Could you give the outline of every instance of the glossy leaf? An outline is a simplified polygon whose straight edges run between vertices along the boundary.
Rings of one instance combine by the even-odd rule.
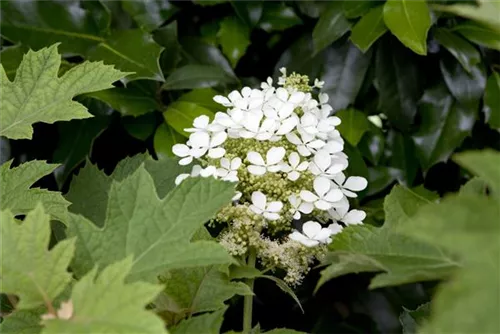
[[[362,0],[354,1],[344,0],[342,3],[342,9],[344,14],[346,18],[351,19],[356,18],[362,16],[368,11],[375,5],[378,3],[376,1],[368,0]]]
[[[388,0],[384,6],[384,21],[389,30],[405,45],[419,55],[427,55],[427,44],[426,40],[428,31],[431,25],[431,19],[429,10],[425,1],[397,0]]]
[[[347,140],[351,145],[355,146],[358,144],[365,132],[369,130],[369,122],[365,114],[357,110],[353,109],[348,109],[346,110],[342,110],[336,113],[335,115],[340,118],[342,122],[337,128],[340,132],[343,138]]]
[[[263,12],[263,7],[264,5],[262,1],[256,0],[258,1],[231,1],[231,5],[238,16],[248,27],[254,27],[260,20],[262,16]]]
[[[3,69],[0,65],[0,87],[2,92],[0,103],[2,105],[0,135],[13,139],[31,139],[33,131],[32,124],[39,122],[50,123],[92,117],[84,106],[72,100],[74,96],[90,92],[111,88],[113,82],[128,75],[100,62],[85,62],[73,68],[60,77],[56,77],[61,62],[56,45],[42,49],[36,52],[29,51],[24,58],[16,73],[16,78],[12,82],[7,79]]]
[[[374,167],[368,167],[368,186],[366,196],[372,196],[384,190],[396,181],[396,177],[397,173],[392,168],[383,166],[378,166]]]
[[[240,58],[245,54],[246,49],[250,43],[249,36],[250,38],[250,32],[246,25],[237,18],[235,17],[226,17],[220,24],[220,28],[217,35],[219,42],[226,57],[230,60],[234,69]]]
[[[314,52],[312,39],[309,36],[305,35],[296,40],[290,47],[283,52],[275,66],[274,72],[274,76],[277,77],[281,75],[279,71],[280,67],[286,67],[290,73],[295,72],[307,75],[311,78],[317,78],[321,70],[324,61],[323,58],[323,54],[315,54]]]
[[[182,48],[182,55],[190,64],[201,65],[209,65],[213,67],[217,67],[228,74],[229,76],[234,77],[234,73],[230,64],[219,49],[216,46],[209,44],[198,38],[189,37],[185,37],[180,40]]]
[[[165,75],[170,73],[174,70],[181,59],[181,48],[180,44],[178,40],[178,33],[177,22],[175,21],[158,29],[153,32],[153,37],[156,42],[160,45],[164,47],[164,51],[162,53],[160,57],[160,64],[162,71]]]
[[[179,101],[171,104],[163,114],[167,124],[180,134],[184,135],[185,137],[189,137],[189,132],[184,131],[184,129],[193,127],[193,122],[195,118],[202,115],[206,115],[213,119],[213,113],[209,110],[201,106],[194,103],[188,102],[179,102]]]
[[[414,143],[410,137],[395,130],[390,130],[386,137],[386,149],[384,153],[386,162],[386,164],[396,171],[396,177],[399,182],[407,186],[412,186],[416,177],[419,166]]]
[[[18,309],[29,309],[42,305],[55,299],[64,289],[71,279],[71,275],[67,270],[75,249],[75,239],[70,239],[61,242],[48,251],[51,232],[50,225],[50,216],[45,213],[42,205],[38,203],[33,211],[28,212],[26,217],[22,223],[17,222],[14,214],[7,210],[1,212],[2,225],[0,224],[2,236],[1,248],[2,252],[2,264],[0,268],[1,288],[2,293],[13,294],[18,296],[20,300],[16,307]],[[10,254],[5,254],[6,249]]]
[[[463,4],[459,3],[447,6],[441,5],[434,5],[433,9],[440,11],[451,13],[460,16],[476,21],[480,24],[490,27],[493,31],[500,32],[500,17],[497,15],[500,11],[500,3],[495,1],[479,0],[475,6],[475,4]]]
[[[264,5],[262,16],[259,23],[259,27],[268,32],[275,31],[280,31],[302,23],[302,21],[295,12],[292,7],[285,6],[282,2],[272,2],[266,1]]]
[[[470,73],[467,73],[459,63],[453,59],[447,58],[442,58],[440,61],[440,67],[445,82],[449,90],[455,98],[459,101],[461,105],[474,111],[478,109],[480,101],[483,95],[486,84],[486,77],[485,70],[482,64],[472,67]]]
[[[412,54],[392,40],[386,40],[377,51],[375,62],[375,74],[378,85],[379,97],[379,102],[378,109],[384,112],[390,122],[400,130],[407,130],[412,123],[417,111],[416,104],[421,95],[420,78],[419,70]]]
[[[173,16],[178,10],[170,1],[154,0],[123,0],[122,5],[123,9],[128,12],[141,28],[147,31],[151,31],[160,26],[167,20]]]
[[[370,123],[368,131],[364,133],[364,134],[358,144],[358,148],[364,157],[369,160],[372,164],[376,166],[379,162],[384,152],[385,142],[385,137],[381,130],[374,125]]]
[[[387,30],[387,28],[383,19],[383,5],[372,9],[359,20],[352,29],[350,39],[361,51],[366,52],[378,38],[382,36]],[[347,1],[349,2],[355,3],[355,1]]]
[[[154,137],[153,144],[156,155],[160,158],[161,156],[176,157],[172,152],[173,145],[180,143],[185,143],[185,138],[181,135],[175,131],[167,124],[163,122],[156,130]]]
[[[229,84],[234,83],[234,78],[231,77],[226,73],[217,67],[204,65],[187,65],[177,69],[172,72],[163,85],[162,88],[166,90],[174,90],[187,89],[204,88],[220,86],[224,86]]]
[[[350,25],[341,9],[341,2],[331,2],[325,12],[320,17],[312,33],[314,46],[314,49],[316,53],[322,50],[341,37],[350,30]]]
[[[494,30],[487,26],[475,23],[476,22],[467,22],[454,26],[452,30],[458,32],[470,41],[479,45],[494,49],[500,51],[500,32]]]
[[[473,110],[462,106],[455,101],[443,84],[441,84],[426,91],[419,104],[419,112],[421,115],[422,123],[418,131],[412,136],[414,141],[421,165],[424,170],[428,170],[433,165],[438,162],[446,161],[453,152],[461,143],[470,132],[475,122],[477,115],[477,110]]]
[[[486,114],[486,120],[489,125],[493,128],[500,129],[500,74],[497,72],[493,72],[490,76],[487,81],[485,93],[484,98],[484,110]]]
[[[103,266],[133,254],[134,258],[128,280],[144,280],[155,281],[158,275],[167,270],[225,263],[231,263],[231,258],[221,246],[211,241],[190,241],[195,232],[234,196],[234,185],[230,183],[211,179],[188,179],[169,193],[164,199],[160,200],[156,192],[152,176],[142,166],[121,182],[112,182],[108,197],[106,218],[103,227],[99,228],[84,217],[71,214],[67,232],[69,236],[78,235],[75,258],[72,266],[77,276],[81,276],[97,264]],[[122,240],[122,242],[112,242],[112,240]],[[198,210],[192,211],[193,205]]]
[[[434,36],[438,42],[442,45],[457,59],[467,72],[472,72],[472,66],[477,64],[481,61],[481,57],[477,49],[461,37],[448,30],[441,28],[439,28],[434,31]]]
[[[219,93],[213,89],[209,88],[202,89],[196,89],[182,95],[176,101],[189,102],[194,103],[207,109],[213,112],[221,111],[224,108],[221,105],[213,100],[214,96],[219,95]]]
[[[157,115],[153,113],[149,113],[136,117],[130,116],[124,117],[120,120],[125,130],[133,137],[142,141],[146,141],[155,131],[157,124]]]
[[[371,53],[364,54],[350,42],[343,45],[336,45],[326,50],[325,71],[321,78],[325,83],[322,90],[329,95],[329,104],[336,110],[344,109],[353,104],[358,93],[361,87],[371,61]]]

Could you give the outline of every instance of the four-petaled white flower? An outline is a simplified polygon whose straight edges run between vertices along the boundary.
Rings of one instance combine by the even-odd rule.
[[[226,158],[221,158],[220,163],[221,167],[217,169],[217,175],[223,179],[221,180],[236,182],[239,180],[237,175],[237,171],[241,165],[243,163],[242,162],[241,158],[237,157],[233,158],[230,162],[230,160]]]
[[[231,92],[228,96],[228,98],[218,95],[214,97],[214,101],[227,107],[233,107],[240,110],[249,110],[260,107],[264,100],[264,95],[262,91],[256,89],[252,89],[248,87],[244,87],[241,92],[236,90]]]
[[[242,123],[244,128],[238,131],[239,135],[243,138],[254,138],[258,140],[269,140],[273,135],[276,129],[276,123],[274,120],[267,118],[261,123],[263,116],[262,112],[247,112]]]
[[[307,157],[314,153],[325,145],[325,142],[321,140],[314,138],[316,136],[305,133],[301,133],[300,139],[294,132],[286,134],[288,141],[297,146],[297,151],[303,156]]]
[[[332,178],[335,182],[338,187],[345,195],[345,196],[354,198],[358,195],[353,191],[360,191],[364,190],[367,186],[367,181],[365,178],[357,176],[352,176],[346,179],[345,174],[341,172],[336,175]]]
[[[292,181],[296,181],[300,176],[300,173],[303,172],[308,169],[309,165],[309,161],[305,161],[301,162],[300,160],[300,156],[296,152],[292,152],[288,157],[288,164],[283,162],[281,164],[281,171],[287,173],[287,178]]]
[[[223,132],[214,133],[211,137],[208,133],[202,132],[196,132],[191,134],[188,142],[192,147],[201,151],[203,155],[208,152],[207,156],[214,159],[221,158],[225,153],[225,149],[219,146],[224,143],[227,138],[227,133]]]
[[[321,210],[327,210],[334,206],[334,203],[340,201],[344,196],[341,190],[334,187],[332,183],[329,179],[322,177],[317,177],[314,181],[313,186],[315,193],[307,190],[303,190],[300,192],[300,196],[305,202],[313,203],[315,207]]]
[[[335,222],[335,223],[330,224],[328,227],[329,230],[330,228],[331,234],[331,235],[335,235],[341,233],[343,229],[342,225],[339,224]]]
[[[196,148],[192,148],[185,144],[175,144],[172,148],[172,152],[177,156],[183,158],[179,160],[179,164],[182,165],[186,165],[190,164],[193,160],[193,158],[198,158],[202,156],[205,150],[204,149]]]
[[[300,231],[295,231],[289,235],[290,239],[297,241],[307,247],[312,247],[316,246],[320,244],[327,244],[331,242],[332,230],[328,228],[324,228],[317,222],[313,221],[309,221],[303,224],[302,229],[303,233],[298,232]]]
[[[265,218],[269,220],[278,220],[280,217],[279,213],[283,207],[283,203],[279,201],[267,202],[267,198],[261,191],[256,191],[251,194],[252,203],[249,208],[255,213],[260,214]]]
[[[301,217],[301,213],[308,214],[312,212],[315,206],[311,203],[301,201],[303,200],[299,197],[301,196],[294,195],[290,195],[288,199],[291,206],[290,212],[293,214],[293,218],[296,219],[300,219]]]
[[[364,211],[355,209],[349,211],[349,206],[347,205],[330,209],[328,212],[331,218],[335,221],[340,221],[347,225],[354,225],[363,224],[363,220],[366,218],[366,214]]]
[[[256,175],[262,175],[267,172],[278,172],[281,168],[280,163],[286,154],[286,150],[282,147],[272,147],[266,154],[266,162],[263,158],[260,153],[252,151],[247,153],[247,160],[253,165],[249,165],[247,168],[250,173]]]
[[[309,169],[312,174],[319,176],[325,177],[330,179],[340,172],[345,169],[344,164],[340,163],[332,159],[332,158],[327,152],[323,151],[319,151],[314,157],[313,162],[309,165]]]

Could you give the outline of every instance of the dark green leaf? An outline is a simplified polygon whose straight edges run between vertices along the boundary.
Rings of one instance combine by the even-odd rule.
[[[247,24],[250,28],[255,26],[259,21],[262,15],[263,11],[263,2],[258,0],[254,1],[241,1],[235,0],[237,1],[230,1],[233,8],[240,19]]]
[[[326,10],[320,17],[312,33],[315,53],[317,53],[325,48],[348,32],[350,28],[350,25],[341,10],[341,2],[331,2]]]
[[[427,55],[427,44],[426,40],[428,31],[431,25],[431,19],[429,10],[425,1],[397,0],[388,0],[384,6],[384,22],[391,32],[405,45],[420,55]]]
[[[419,324],[421,324],[423,320],[425,320],[429,317],[430,313],[430,303],[426,303],[421,305],[416,309],[412,311],[405,308],[402,314],[400,315],[399,320],[403,328],[403,334],[416,334]]]
[[[411,139],[407,136],[395,130],[390,130],[386,137],[386,145],[385,156],[386,164],[396,171],[396,176],[399,182],[407,186],[411,186],[413,183],[417,174],[418,168],[418,161],[416,157],[415,148]]]
[[[376,194],[385,189],[389,186],[396,181],[396,177],[397,174],[392,168],[383,166],[379,166],[375,167],[369,167],[368,170],[369,174],[368,175],[368,181],[367,196],[371,196]]]
[[[210,65],[219,68],[225,72],[230,76],[234,77],[234,73],[228,61],[217,47],[207,43],[200,39],[191,37],[186,37],[180,40],[182,48],[182,52],[183,56],[187,59],[190,64],[203,65]]]
[[[180,134],[184,135],[185,137],[189,137],[189,133],[183,130],[186,128],[192,128],[194,119],[202,115],[206,115],[213,119],[214,115],[211,111],[197,104],[189,102],[178,101],[169,105],[167,109],[163,114],[167,124]]]
[[[193,0],[194,3],[201,6],[215,6],[221,4],[223,4],[229,2],[229,0]]]
[[[371,60],[371,52],[364,54],[356,47],[349,42],[342,45],[336,45],[326,50],[325,71],[321,79],[325,81],[323,91],[329,95],[329,104],[336,110],[344,109],[353,103],[362,85]]]
[[[428,170],[431,166],[438,162],[445,161],[461,143],[465,137],[469,134],[475,122],[477,115],[477,110],[466,108],[457,103],[449,93],[443,83],[426,91],[419,104],[419,111],[422,123],[417,133],[412,136],[414,141],[421,165],[424,170]]]
[[[18,68],[22,60],[23,56],[27,51],[27,49],[21,45],[9,46],[11,47],[2,48],[0,55],[0,61],[4,68],[5,72],[10,80],[13,80],[15,76],[17,68]]]
[[[92,97],[105,103],[115,110],[119,111],[124,116],[132,116],[136,117],[156,110],[161,110],[161,105],[156,100],[156,90],[157,83],[153,81],[135,81],[128,84],[127,87],[118,87],[102,91],[86,94],[86,96]]]
[[[480,24],[488,26],[493,30],[500,33],[500,17],[498,14],[500,11],[500,2],[481,0],[475,3],[459,3],[447,6],[439,5],[434,5],[433,8],[438,11],[442,11],[452,13],[476,21]]]
[[[312,38],[311,40],[310,36],[304,35],[296,40],[288,49],[284,51],[277,63],[274,72],[275,76],[279,76],[279,69],[285,66],[290,73],[295,72],[307,75],[311,78],[317,78],[321,70],[324,61],[322,54],[314,54]]]
[[[219,42],[226,57],[230,60],[233,67],[235,67],[239,60],[245,53],[246,49],[250,43],[249,36],[250,38],[250,32],[246,25],[237,18],[235,17],[226,17],[220,24],[220,28],[217,35]]]
[[[458,101],[465,107],[474,111],[478,109],[480,101],[483,95],[486,84],[486,73],[483,65],[479,64],[471,68],[471,72],[467,73],[459,63],[450,57],[443,57],[440,61],[440,68],[447,86],[449,90]]]
[[[364,157],[370,161],[373,165],[377,165],[384,151],[385,141],[385,137],[381,130],[370,122],[369,126],[369,130],[363,135],[360,141],[357,146],[360,151]]]
[[[121,2],[124,10],[128,12],[141,28],[147,31],[151,31],[160,26],[164,22],[174,15],[178,10],[170,1],[156,0],[125,0]]]
[[[371,8],[376,5],[377,5],[377,1],[369,0],[359,0],[355,1],[345,0],[342,3],[342,9],[344,14],[346,18],[351,19],[356,18],[362,16]]]
[[[388,39],[381,43],[376,55],[375,72],[379,94],[379,104],[378,108],[387,115],[389,121],[398,128],[402,130],[407,130],[412,123],[417,110],[416,104],[421,95],[420,80],[420,72],[414,58],[413,54],[403,47],[393,39]]]
[[[335,116],[339,117],[342,122],[337,128],[340,132],[343,138],[347,140],[351,145],[356,146],[359,142],[365,132],[369,130],[369,122],[365,114],[357,110],[353,109],[348,109],[346,110],[342,110],[336,113]]]
[[[367,178],[369,173],[368,168],[359,150],[351,145],[347,141],[344,144],[344,153],[348,155],[349,159],[349,165],[347,169],[347,175],[357,176],[361,176]],[[363,193],[361,193],[359,197],[362,197]]]
[[[486,26],[472,22],[466,22],[456,26],[451,30],[456,31],[472,42],[480,45],[500,51],[500,32],[494,30],[487,26]]]
[[[442,45],[457,59],[467,72],[472,72],[472,67],[481,61],[481,57],[477,49],[461,37],[446,29],[439,28],[434,31],[434,36],[438,42]]]
[[[283,3],[279,2],[266,1],[264,7],[262,16],[259,23],[260,28],[268,32],[274,31],[276,30],[280,31],[302,23],[302,21],[296,14],[293,8],[284,5]]]
[[[231,77],[221,69],[217,67],[204,65],[187,65],[173,71],[165,81],[161,89],[170,90],[204,88],[220,86],[224,86],[235,82],[235,78]]]
[[[493,72],[490,76],[487,81],[485,93],[484,98],[484,109],[486,116],[486,120],[489,125],[493,128],[500,129],[500,74],[497,72]]]
[[[130,116],[122,117],[121,121],[126,131],[132,136],[140,140],[144,141],[148,138],[154,133],[156,126],[156,116],[153,112],[136,117]]]
[[[155,133],[154,138],[153,144],[156,155],[159,158],[165,156],[172,157],[176,157],[172,152],[172,146],[178,143],[185,143],[185,138],[181,135],[175,131],[167,124],[163,123],[157,128]]]
[[[199,89],[193,90],[179,97],[178,101],[191,102],[201,106],[210,110],[213,112],[221,111],[223,108],[222,106],[213,100],[213,97],[219,93],[210,88],[205,88],[203,89]]]
[[[54,173],[59,186],[62,187],[67,178],[75,168],[84,160],[86,156],[90,154],[94,140],[105,130],[111,119],[106,116],[97,116],[92,118],[81,120],[74,120],[67,122],[62,122],[58,123],[59,139],[59,144],[54,152],[53,161],[62,164]]]
[[[300,302],[300,301],[293,290],[282,280],[274,276],[268,275],[261,275],[260,278],[263,278],[268,279],[272,281],[284,292],[294,299],[294,300],[298,305],[303,313],[304,313],[304,311]]]
[[[383,17],[383,5],[372,9],[359,20],[353,28],[350,39],[361,51],[366,52],[376,40],[386,32],[387,28],[384,22]]]
[[[181,58],[180,54],[181,50],[177,35],[177,22],[175,21],[171,23],[158,29],[153,32],[153,38],[157,43],[165,48],[160,57],[160,64],[162,71],[165,75],[171,73],[175,68]]]

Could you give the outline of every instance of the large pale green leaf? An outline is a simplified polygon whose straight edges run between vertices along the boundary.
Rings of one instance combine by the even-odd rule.
[[[428,170],[433,165],[438,162],[446,161],[452,153],[462,142],[472,129],[477,116],[477,110],[470,109],[460,105],[449,93],[446,87],[442,83],[426,91],[419,103],[419,111],[421,115],[421,125],[418,131],[412,136],[421,165],[424,170]]]
[[[31,139],[33,131],[32,124],[37,122],[52,123],[57,121],[86,118],[91,117],[84,106],[72,100],[75,95],[111,88],[114,81],[122,78],[127,74],[117,70],[112,66],[104,65],[100,62],[85,62],[69,70],[61,77],[57,77],[61,59],[57,51],[57,45],[34,52],[30,50],[25,56],[17,71],[16,76],[13,82],[8,80],[2,67],[0,71],[0,88],[2,92],[0,100],[2,106],[1,115],[0,135],[13,139]]]
[[[34,183],[44,176],[49,174],[59,166],[55,164],[48,164],[44,161],[33,160],[20,165],[14,168],[10,168],[12,161],[4,163],[0,168],[0,187],[2,190],[2,197],[1,206],[2,210],[9,210],[15,215],[26,214],[36,207],[37,203],[43,203],[46,212],[51,215],[51,217],[59,220],[65,222],[67,215],[67,208],[70,203],[64,199],[61,193],[38,188],[30,188]]]
[[[124,10],[130,14],[140,27],[147,31],[151,31],[160,26],[164,22],[174,15],[179,10],[170,1],[154,0],[123,0],[121,3]]]
[[[434,31],[434,36],[438,42],[442,45],[457,59],[467,72],[472,72],[472,67],[481,61],[481,57],[477,49],[461,37],[458,35],[446,29],[439,28]]]
[[[398,234],[396,228],[407,223],[408,219],[425,206],[432,205],[430,201],[420,199],[420,195],[396,187],[385,199],[384,206],[388,221],[383,227],[377,228],[370,226],[351,226],[344,229],[340,234],[336,235],[330,247],[331,252],[327,256],[325,263],[330,265],[322,272],[318,287],[328,280],[348,273],[369,272],[383,272],[376,275],[371,281],[370,288],[397,285],[414,282],[439,279],[447,276],[460,265],[453,257],[434,245],[418,241],[410,236]]]
[[[217,35],[218,37],[219,43],[222,47],[223,52],[230,61],[233,67],[235,68],[240,58],[244,55],[247,48],[250,43],[250,32],[247,26],[236,17],[228,16],[220,24],[220,28]]]
[[[181,135],[175,131],[167,123],[163,123],[156,129],[153,142],[154,149],[157,157],[159,158],[165,156],[174,158],[175,156],[172,151],[173,145],[186,142],[186,138]]]
[[[73,311],[70,319],[53,319],[44,321],[43,334],[64,333],[167,333],[163,321],[152,312],[145,309],[146,305],[151,302],[161,290],[161,286],[143,282],[125,283],[125,279],[133,266],[132,256],[127,258],[112,264],[103,269],[101,273],[97,275],[97,267],[95,267],[77,283],[73,287],[69,301],[73,306]]]
[[[84,217],[70,214],[68,236],[78,236],[75,259],[72,267],[77,275],[80,276],[91,269],[95,264],[107,265],[127,256],[134,255],[133,265],[129,276],[131,280],[143,279],[154,280],[158,274],[170,269],[227,263],[232,259],[221,246],[211,241],[189,242],[194,233],[234,196],[234,184],[212,179],[193,178],[185,181],[173,190],[162,200],[158,197],[152,176],[142,166],[121,182],[112,182],[109,192],[105,222],[101,229]]]
[[[129,80],[144,78],[163,81],[163,76],[158,64],[158,60],[162,48],[154,42],[150,34],[140,29],[113,31],[109,33],[110,17],[109,9],[99,2],[90,2],[84,4],[77,1],[43,1],[30,0],[22,2],[12,1],[2,1],[2,18],[1,27],[3,36],[12,41],[19,42],[35,50],[54,43],[61,43],[61,52],[81,55],[90,59],[103,61],[107,64],[113,64],[120,70],[135,73],[126,79]]]
[[[224,319],[223,316],[226,310],[226,308],[215,312],[207,313],[186,319],[182,321],[174,327],[168,329],[171,334],[192,334],[196,333],[213,334],[219,334]]]
[[[325,81],[323,91],[329,95],[329,104],[336,110],[344,109],[353,103],[361,87],[371,61],[371,52],[364,54],[356,47],[351,43],[346,43],[342,45],[336,45],[326,50],[325,69],[321,79]]]
[[[377,83],[377,88],[379,92],[379,102],[378,109],[388,116],[388,120],[400,130],[407,130],[412,123],[417,110],[416,104],[422,93],[421,84],[421,75],[416,60],[416,56],[403,47],[393,39],[384,39],[380,45],[376,53],[375,68],[375,75]]]
[[[397,0],[388,0],[384,6],[384,21],[389,30],[405,45],[420,55],[427,55],[427,34],[431,24],[430,12],[425,1]]]
[[[220,86],[225,86],[235,82],[235,79],[218,67],[205,65],[186,65],[175,70],[167,77],[162,87],[164,90],[176,90],[187,89],[204,88]]]
[[[483,95],[486,84],[486,76],[485,69],[483,64],[478,64],[471,67],[471,72],[467,73],[461,65],[451,57],[443,57],[440,61],[440,67],[445,82],[449,90],[455,98],[459,101],[461,105],[474,111],[478,109],[480,101]]]
[[[360,19],[352,29],[350,39],[361,51],[366,52],[376,40],[386,32],[387,28],[384,22],[383,17],[383,5],[372,9]],[[355,3],[355,1],[347,1],[350,3]]]
[[[423,333],[441,333],[472,332],[495,333],[500,332],[500,326],[496,316],[500,311],[500,301],[493,297],[500,294],[498,282],[500,278],[500,245],[497,240],[500,230],[499,220],[500,210],[498,192],[500,188],[500,153],[489,150],[461,153],[454,158],[458,163],[483,179],[495,191],[494,196],[468,192],[450,196],[444,199],[438,204],[429,205],[421,210],[406,224],[400,227],[401,232],[445,248],[455,253],[463,259],[464,264],[448,282],[442,284],[438,289],[431,306],[432,313],[429,321],[425,323],[421,331]]]
[[[349,109],[345,110],[342,110],[336,113],[335,115],[340,118],[342,122],[337,128],[340,132],[342,136],[354,146],[358,144],[362,137],[365,132],[369,130],[369,122],[365,114],[357,110],[353,109]]]
[[[452,30],[458,32],[470,41],[477,44],[490,48],[495,49],[500,51],[500,32],[492,29],[490,27],[479,24],[472,22],[466,22],[453,27]]]
[[[488,124],[493,128],[500,129],[500,74],[497,72],[493,72],[490,76],[487,81],[486,88],[484,95],[484,110],[486,114]]]
[[[75,249],[75,239],[62,241],[48,251],[51,232],[50,225],[50,216],[44,212],[42,205],[37,205],[35,209],[29,212],[23,222],[19,223],[9,210],[1,212],[1,247],[2,257],[0,290],[4,293],[17,295],[20,299],[16,309],[28,309],[52,302],[64,289],[71,279],[71,275],[67,270]]]
[[[313,37],[314,49],[316,53],[322,50],[348,32],[350,28],[350,24],[345,17],[341,9],[342,2],[331,2],[326,10],[321,15],[313,31]]]
[[[500,33],[500,17],[498,14],[500,11],[500,2],[494,1],[483,0],[479,0],[476,4],[463,4],[459,3],[447,6],[441,5],[434,5],[433,8],[438,11],[442,11],[451,13],[476,21],[481,24],[489,27],[493,30]]]
[[[193,127],[193,123],[194,119],[202,115],[210,116],[209,118],[213,119],[214,115],[210,110],[203,107],[195,103],[182,101],[178,101],[169,105],[167,109],[163,114],[167,124],[180,134],[186,137],[189,137],[190,133],[185,131],[184,129]]]

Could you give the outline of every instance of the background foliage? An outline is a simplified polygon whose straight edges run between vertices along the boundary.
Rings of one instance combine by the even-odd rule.
[[[472,247],[495,242],[485,236],[472,241],[465,232],[472,228],[462,217],[470,217],[467,207],[484,214],[468,221],[495,221],[495,199],[476,198],[487,188],[476,180],[460,191],[470,197],[454,197],[413,217],[420,207],[459,189],[471,174],[463,168],[483,177],[494,191],[500,180],[474,166],[495,166],[494,158],[488,160],[468,154],[450,161],[451,154],[471,149],[500,148],[500,23],[498,2],[416,1],[403,0],[317,1],[65,1],[32,1],[1,1],[1,61],[7,77],[12,81],[25,52],[57,44],[63,60],[46,73],[52,86],[39,85],[41,99],[34,105],[9,105],[6,97],[29,88],[2,87],[1,163],[14,159],[1,167],[2,191],[26,200],[29,206],[3,196],[2,210],[9,209],[12,215],[26,214],[41,222],[47,214],[61,221],[79,221],[69,225],[68,236],[79,235],[79,239],[58,244],[51,252],[67,252],[66,259],[78,264],[80,281],[72,289],[78,301],[79,284],[98,285],[118,268],[134,279],[150,280],[154,268],[124,259],[128,245],[109,244],[97,254],[84,253],[85,244],[117,235],[113,220],[126,220],[132,230],[138,229],[143,213],[133,213],[125,217],[105,217],[106,210],[120,201],[137,204],[139,200],[157,214],[141,233],[150,234],[156,219],[167,219],[173,223],[165,228],[176,229],[176,218],[156,208],[180,201],[171,192],[173,176],[181,170],[169,159],[154,161],[143,155],[127,158],[146,151],[158,158],[171,156],[171,145],[188,140],[184,131],[198,115],[213,115],[218,109],[211,96],[277,76],[280,66],[324,81],[330,102],[343,122],[340,128],[350,160],[349,172],[367,177],[370,187],[358,198],[372,227],[344,232],[333,247],[327,263],[343,263],[342,272],[335,266],[314,270],[296,292],[305,312],[269,280],[257,280],[254,318],[264,330],[282,327],[317,333],[400,332],[402,321],[409,328],[427,311],[408,312],[429,301],[436,291],[436,279],[447,278],[464,264],[455,258],[472,248],[454,249],[453,239]],[[227,258],[212,244],[201,241],[182,240],[183,257],[144,253],[144,262],[151,266],[148,256],[169,270],[170,279],[196,281],[208,275],[216,282],[217,306],[202,300],[193,303],[189,290],[155,305],[166,322],[175,324],[186,315],[215,311],[196,317],[200,323],[181,322],[172,332],[193,332],[201,322],[221,326],[223,302],[235,294],[243,295],[249,293],[239,283],[229,283]],[[455,303],[453,294],[477,283],[495,288],[495,267],[484,264],[477,253],[466,256],[467,265],[452,287],[438,291],[437,312],[450,322],[430,322],[424,330],[438,333],[449,327],[463,332],[466,324],[454,322],[466,309],[444,307]],[[8,113],[21,110],[28,115],[44,101],[51,104],[56,96],[64,113],[38,115],[18,130],[8,127]],[[95,72],[81,64],[85,60],[100,61],[120,71],[106,68],[106,81],[67,85],[72,74]],[[233,298],[222,325],[223,331],[240,327],[241,299]],[[222,199],[193,218],[185,233],[193,234],[201,221],[223,203]],[[175,271],[191,262],[189,250],[208,254],[189,270]],[[433,221],[453,220],[457,225],[451,236],[436,241],[450,230]],[[92,260],[98,258],[109,267],[96,277]],[[156,288],[145,284],[139,304],[154,292]],[[223,191],[216,183],[207,189],[206,198]],[[474,268],[491,273],[487,283],[474,273]],[[382,127],[374,125],[367,117],[382,114]],[[147,245],[133,241],[134,252],[142,252]],[[47,235],[39,241],[40,253],[48,243]],[[189,185],[193,194],[206,185]],[[73,97],[88,109],[88,113],[71,101]],[[92,223],[103,228],[98,237]],[[126,76],[111,89],[110,83]],[[44,52],[57,53],[55,45]],[[385,255],[396,252],[400,260]],[[495,260],[499,249],[490,249]],[[52,331],[77,329],[53,327]],[[396,227],[410,220],[401,231]],[[157,238],[171,234],[166,229]],[[30,188],[33,184],[50,190]],[[40,200],[45,208],[34,207]],[[319,279],[322,287],[314,293]],[[406,186],[392,189],[396,183]],[[195,267],[202,263],[211,267]],[[68,277],[60,276],[68,285]],[[496,328],[484,327],[485,332]]]

